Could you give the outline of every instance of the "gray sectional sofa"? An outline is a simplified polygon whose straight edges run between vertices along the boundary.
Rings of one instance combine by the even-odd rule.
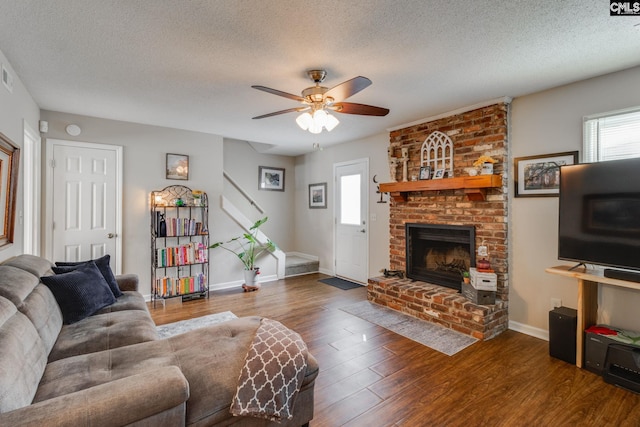
[[[90,316],[71,324],[64,324],[61,309],[52,292],[39,278],[53,274],[51,262],[40,257],[22,255],[0,263],[0,426],[178,426],[185,425],[202,426],[219,425],[250,426],[299,426],[307,424],[313,417],[313,389],[318,370],[317,361],[308,353],[306,373],[295,402],[293,418],[279,424],[258,418],[231,415],[229,409],[248,348],[260,323],[260,317],[248,317],[198,329],[166,339],[159,339],[143,297],[137,290],[137,277],[132,275],[116,276],[116,282],[122,293],[114,302]]]

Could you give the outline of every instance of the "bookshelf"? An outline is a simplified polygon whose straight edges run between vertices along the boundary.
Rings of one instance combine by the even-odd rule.
[[[208,280],[209,272],[208,249],[209,244],[208,213],[208,198],[205,192],[195,192],[190,188],[180,185],[173,185],[160,190],[152,191],[150,195],[151,276],[152,280],[152,289],[151,296],[154,307],[157,300],[164,301],[171,298],[180,298],[184,301],[191,299],[209,297],[209,289]]]

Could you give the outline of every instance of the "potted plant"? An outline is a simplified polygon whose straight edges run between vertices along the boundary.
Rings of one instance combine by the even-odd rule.
[[[260,286],[256,282],[256,277],[259,272],[259,267],[255,267],[255,261],[263,252],[274,252],[277,248],[276,244],[270,240],[263,244],[257,240],[257,236],[260,226],[268,220],[268,216],[255,222],[250,228],[248,233],[245,233],[226,242],[218,242],[209,246],[209,248],[221,248],[234,254],[242,263],[244,267],[244,273],[245,283],[242,287],[246,290],[257,290]]]
[[[468,271],[462,271],[461,273],[463,280],[463,281],[465,284],[469,284],[470,282],[470,275]]]
[[[473,166],[479,170],[480,175],[489,175],[493,174],[493,165],[498,161],[487,155],[482,155],[474,162]]]

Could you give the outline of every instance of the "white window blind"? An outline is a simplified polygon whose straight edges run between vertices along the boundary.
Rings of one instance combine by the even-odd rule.
[[[640,109],[609,113],[596,116],[589,116],[584,119],[584,137],[583,162],[594,162],[636,157],[640,157]]]

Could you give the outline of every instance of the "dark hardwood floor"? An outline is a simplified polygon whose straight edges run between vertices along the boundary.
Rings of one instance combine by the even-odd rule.
[[[596,375],[548,356],[548,342],[509,330],[490,341],[479,342],[452,356],[447,356],[340,310],[344,306],[366,299],[366,287],[344,291],[316,281],[325,275],[313,274],[264,284],[259,292],[244,293],[240,290],[212,292],[209,299],[149,307],[157,325],[228,310],[239,316],[258,315],[275,319],[300,333],[319,363],[321,371],[315,385],[315,416],[311,426],[369,426],[640,426],[640,395],[609,385]]]

